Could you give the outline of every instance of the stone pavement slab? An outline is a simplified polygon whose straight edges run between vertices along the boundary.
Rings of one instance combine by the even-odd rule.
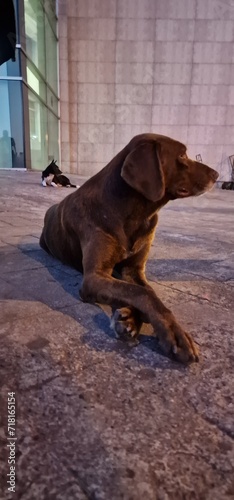
[[[41,188],[40,173],[0,171],[0,447],[0,499],[32,500],[175,500],[222,500],[234,498],[234,234],[234,193],[217,189],[200,198],[172,202],[161,211],[159,224],[147,268],[147,274],[157,293],[194,337],[201,351],[200,363],[185,368],[161,355],[149,326],[143,326],[140,345],[131,349],[115,339],[109,325],[108,309],[82,303],[78,297],[82,278],[80,274],[50,257],[41,250],[38,243],[46,209],[72,191],[65,189]],[[9,455],[7,425],[7,392],[16,392],[16,492],[8,492]],[[76,183],[84,181],[73,176]]]

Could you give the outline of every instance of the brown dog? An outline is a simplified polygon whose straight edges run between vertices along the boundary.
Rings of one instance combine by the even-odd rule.
[[[134,137],[126,147],[116,155],[108,165],[84,184],[79,190],[68,196],[60,203],[51,207],[45,215],[44,227],[40,241],[41,247],[64,263],[72,266],[85,274],[80,293],[82,300],[93,303],[98,302],[111,305],[113,310],[112,323],[117,334],[125,339],[137,336],[143,321],[152,324],[164,352],[182,362],[198,361],[198,352],[189,334],[182,329],[169,309],[165,307],[148,283],[145,276],[145,266],[158,219],[158,212],[168,201],[189,196],[197,196],[211,189],[218,177],[218,173],[204,164],[189,159],[186,154],[186,146],[179,142],[164,136],[152,134],[144,134]]]

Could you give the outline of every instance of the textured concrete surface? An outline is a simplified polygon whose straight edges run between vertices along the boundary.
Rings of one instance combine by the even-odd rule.
[[[80,302],[77,295],[82,276],[43,253],[37,244],[46,207],[68,195],[68,190],[40,187],[38,173],[0,172],[0,386],[1,427],[0,431],[1,499],[46,500],[126,500],[188,500],[192,499],[219,500],[234,498],[234,413],[233,398],[234,352],[233,348],[234,298],[234,236],[233,231],[234,193],[216,190],[202,198],[171,202],[161,213],[157,237],[152,249],[147,272],[160,296],[195,337],[201,349],[201,363],[185,368],[160,355],[155,338],[142,335],[140,346],[131,349],[115,339],[109,327],[109,319],[101,308]],[[7,492],[8,455],[7,440],[7,394],[10,390],[16,392],[16,493]]]

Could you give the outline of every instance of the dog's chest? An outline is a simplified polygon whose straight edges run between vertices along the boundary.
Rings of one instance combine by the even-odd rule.
[[[130,243],[125,250],[123,255],[123,259],[125,259],[132,256],[137,253],[144,247],[145,243],[145,238],[139,238],[132,244]]]
[[[54,178],[54,174],[50,174],[46,177],[44,177],[44,181],[45,180],[47,185],[51,185],[52,182]]]
[[[125,259],[139,252],[149,241],[151,242],[154,235],[155,228],[157,223],[157,216],[145,219],[139,226],[139,223],[132,224],[131,229],[129,226],[125,232],[127,241],[126,242],[124,254],[124,259]]]

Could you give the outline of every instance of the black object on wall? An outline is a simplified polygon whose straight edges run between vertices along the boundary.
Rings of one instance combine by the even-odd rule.
[[[15,14],[14,9],[13,0],[0,0],[0,65],[12,58],[13,61],[15,61],[16,31]]]

